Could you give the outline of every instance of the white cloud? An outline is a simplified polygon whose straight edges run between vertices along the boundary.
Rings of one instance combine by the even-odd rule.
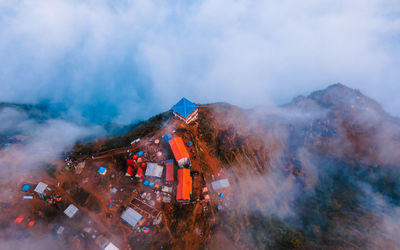
[[[298,94],[304,94],[332,83],[340,82],[361,90],[379,101],[393,113],[399,115],[398,109],[399,97],[397,89],[400,78],[397,68],[399,55],[398,38],[400,34],[399,3],[391,0],[351,1],[213,1],[209,0],[192,3],[161,3],[154,1],[44,1],[34,2],[21,0],[11,5],[6,1],[0,1],[0,36],[4,38],[0,42],[0,100],[29,102],[44,98],[67,103],[76,108],[104,100],[118,107],[120,114],[119,121],[126,122],[165,110],[183,95],[199,102],[225,101],[244,106],[250,106],[267,103],[283,103]]]

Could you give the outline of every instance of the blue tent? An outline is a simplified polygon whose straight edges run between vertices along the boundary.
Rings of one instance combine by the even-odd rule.
[[[185,98],[182,98],[179,102],[172,107],[173,112],[174,111],[183,117],[186,118],[195,110],[197,109],[197,105],[191,102]]]
[[[22,186],[22,190],[24,191],[28,191],[30,189],[30,185],[29,184],[25,184]]]

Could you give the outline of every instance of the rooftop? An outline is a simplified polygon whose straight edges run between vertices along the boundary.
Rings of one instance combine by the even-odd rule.
[[[222,179],[215,181],[211,183],[212,186],[214,190],[216,190],[229,187],[230,185],[228,180],[226,179]]]
[[[70,204],[64,212],[69,218],[71,218],[77,213],[79,209],[75,206],[72,204]]]
[[[98,169],[98,173],[104,175],[106,174],[107,170],[105,167],[102,166]]]
[[[42,182],[39,182],[36,187],[34,191],[39,194],[44,194],[45,191],[48,186],[48,185]]]
[[[143,218],[140,214],[133,209],[129,207],[122,213],[121,217],[122,219],[133,227],[135,227],[138,222]]]
[[[183,117],[186,118],[194,111],[196,110],[198,106],[190,101],[183,97],[179,102],[172,107],[173,112],[174,111]]]

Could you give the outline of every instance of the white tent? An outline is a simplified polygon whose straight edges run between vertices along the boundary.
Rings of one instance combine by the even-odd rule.
[[[220,179],[222,180],[218,180],[211,183],[214,190],[216,190],[229,187],[230,185],[228,179]]]

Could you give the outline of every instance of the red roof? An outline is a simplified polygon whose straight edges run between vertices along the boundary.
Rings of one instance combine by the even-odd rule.
[[[125,175],[128,176],[133,176],[133,171],[134,171],[133,167],[129,166],[128,167],[127,171]]]
[[[166,182],[173,183],[174,181],[174,164],[172,160],[171,162],[167,162],[166,165]]]
[[[181,137],[173,137],[173,138],[169,140],[169,143],[172,151],[177,162],[178,162],[182,159],[187,158],[189,158],[189,153],[188,153]]]
[[[133,160],[126,160],[127,164],[127,166],[131,166],[134,167],[135,165],[135,161]]]
[[[15,220],[16,223],[21,223],[23,220],[24,219],[23,216],[18,216]]]
[[[143,178],[144,177],[144,173],[142,168],[140,167],[139,167],[136,174],[136,177]]]
[[[190,169],[184,168],[180,169],[178,169],[177,178],[178,176],[177,194],[176,197],[177,200],[190,200],[190,195],[192,192],[192,179],[190,175]]]

